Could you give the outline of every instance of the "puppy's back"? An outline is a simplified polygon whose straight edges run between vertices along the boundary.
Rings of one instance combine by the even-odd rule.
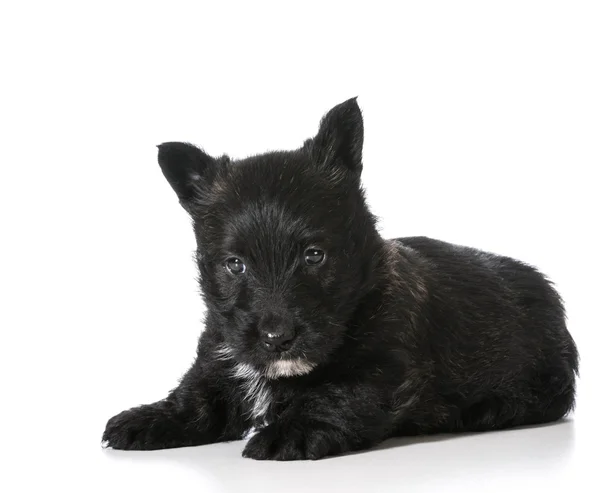
[[[432,382],[437,394],[461,408],[476,403],[481,396],[495,396],[509,406],[512,399],[522,404],[530,402],[537,408],[559,406],[555,413],[563,415],[573,406],[576,375],[578,371],[578,354],[573,340],[566,327],[564,310],[562,300],[548,279],[534,267],[508,257],[425,237],[409,237],[393,240],[398,243],[413,250],[421,258],[424,271],[420,274],[426,281],[428,296],[418,330],[426,330],[434,371]],[[528,415],[527,409],[509,409],[509,413]]]

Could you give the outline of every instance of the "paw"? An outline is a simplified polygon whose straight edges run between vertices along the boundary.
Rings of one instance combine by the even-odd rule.
[[[262,429],[249,440],[242,453],[243,457],[259,460],[315,460],[340,452],[342,447],[335,440],[331,430],[317,424],[307,424],[289,423],[285,425],[272,424]]]
[[[165,419],[164,412],[149,405],[148,405],[124,411],[111,418],[108,422],[102,437],[102,447],[124,450],[151,450],[165,447],[164,440],[167,433],[165,426]]]

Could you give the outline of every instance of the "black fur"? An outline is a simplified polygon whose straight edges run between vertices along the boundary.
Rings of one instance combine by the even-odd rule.
[[[194,221],[201,289],[207,308],[206,325],[199,342],[197,358],[177,388],[160,402],[127,410],[109,420],[103,437],[105,445],[118,449],[161,449],[240,439],[252,426],[257,429],[243,450],[244,457],[281,460],[312,459],[367,448],[391,436],[498,429],[559,420],[573,408],[578,361],[577,349],[566,328],[562,301],[550,282],[534,268],[512,259],[423,237],[383,240],[378,233],[375,220],[366,206],[360,182],[363,133],[361,112],[354,98],[334,107],[322,120],[318,134],[295,151],[270,153],[233,162],[226,156],[215,158],[184,142],[160,144],[158,159],[163,172]],[[317,249],[312,258],[324,253],[324,261],[311,266],[305,263],[306,249]],[[227,267],[242,269],[242,262],[246,270],[236,276]]]

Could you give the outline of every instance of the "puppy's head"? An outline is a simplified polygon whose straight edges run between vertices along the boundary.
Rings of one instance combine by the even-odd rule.
[[[304,374],[321,364],[343,343],[350,319],[360,299],[370,287],[371,266],[379,237],[376,231],[374,219],[366,207],[360,183],[362,164],[363,125],[361,112],[354,98],[333,108],[322,119],[318,133],[297,150],[264,154],[233,162],[226,155],[215,159],[194,146],[183,143],[166,143],[159,146],[158,160],[164,174],[193,220],[197,241],[197,255],[202,291],[210,313],[209,321],[221,331],[224,342],[222,349],[227,356],[272,378]]]

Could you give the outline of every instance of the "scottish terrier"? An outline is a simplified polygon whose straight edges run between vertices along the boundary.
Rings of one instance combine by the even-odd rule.
[[[317,134],[296,150],[267,153],[239,160],[211,156],[188,143],[172,142],[159,145],[158,160],[163,173],[194,223],[201,290],[207,311],[194,363],[164,400],[124,411],[108,421],[102,445],[116,449],[150,450],[246,439],[243,456],[255,459],[288,460],[313,459],[369,448],[392,436],[495,430],[559,420],[573,409],[579,354],[566,326],[563,302],[550,281],[534,267],[510,258],[426,237],[382,239],[366,202],[361,182],[363,134],[363,118],[355,97],[334,107],[322,118]]]

